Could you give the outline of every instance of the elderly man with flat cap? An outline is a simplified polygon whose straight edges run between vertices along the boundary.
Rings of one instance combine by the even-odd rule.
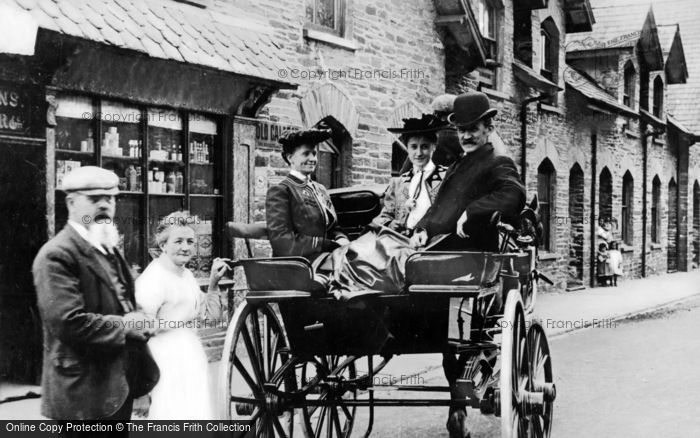
[[[118,178],[113,172],[95,166],[86,166],[74,170],[64,178],[62,189],[66,194],[68,222],[64,228],[41,248],[33,263],[33,272],[44,336],[44,350],[42,384],[42,414],[52,419],[65,420],[128,420],[131,416],[133,399],[147,393],[158,380],[159,372],[144,343],[154,328],[135,311],[133,278],[123,257],[117,248],[118,234],[113,222]]]
[[[454,101],[454,111],[447,120],[456,127],[463,154],[449,168],[432,205],[426,214],[417,225],[411,241],[415,247],[425,246],[429,239],[439,235],[448,235],[445,239],[434,246],[433,250],[465,250],[498,251],[498,230],[490,224],[491,217],[495,211],[501,212],[503,221],[513,222],[525,205],[525,189],[520,180],[517,168],[511,158],[497,153],[488,139],[493,131],[492,119],[498,111],[491,107],[487,96],[479,92],[468,92],[457,97]],[[451,438],[464,438],[470,436],[466,422],[467,415],[465,407],[451,406],[447,426]],[[455,388],[456,379],[469,358],[465,353],[458,358],[446,351],[443,355],[443,369],[451,388]],[[454,392],[453,398],[460,397]]]

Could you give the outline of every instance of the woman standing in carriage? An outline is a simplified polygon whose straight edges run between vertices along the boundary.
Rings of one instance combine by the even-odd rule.
[[[282,146],[282,158],[291,167],[288,176],[282,181],[268,190],[266,201],[266,215],[267,229],[274,256],[302,256],[312,261],[322,253],[327,252],[349,243],[348,238],[339,230],[337,215],[324,186],[312,180],[311,176],[316,169],[317,161],[317,145],[331,138],[331,130],[317,129],[287,133],[279,141]]]

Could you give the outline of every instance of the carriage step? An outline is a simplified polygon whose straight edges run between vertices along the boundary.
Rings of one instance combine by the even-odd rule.
[[[450,388],[447,386],[425,385],[375,385],[375,388],[379,387],[384,388],[393,388],[402,391],[416,391],[439,392],[449,392]]]

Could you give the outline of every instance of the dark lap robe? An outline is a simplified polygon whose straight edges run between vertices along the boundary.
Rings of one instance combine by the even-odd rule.
[[[369,231],[348,245],[337,249],[318,258],[314,264],[314,271],[318,278],[329,285],[330,293],[343,295],[367,291],[380,291],[386,293],[399,293],[403,291],[405,283],[405,264],[408,257],[416,251],[410,246],[410,239],[382,226],[380,231]]]

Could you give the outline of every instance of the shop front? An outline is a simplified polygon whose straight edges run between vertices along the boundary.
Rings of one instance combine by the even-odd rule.
[[[160,59],[40,28],[34,57],[2,57],[0,70],[7,74],[0,75],[0,200],[5,214],[0,218],[2,294],[2,338],[6,340],[8,333],[16,333],[14,345],[3,345],[0,364],[3,379],[37,381],[38,371],[18,373],[20,362],[39,368],[41,340],[30,271],[32,260],[41,245],[64,227],[67,219],[65,196],[60,189],[65,175],[79,166],[94,165],[112,170],[120,177],[115,222],[120,234],[121,247],[134,274],[138,275],[159,252],[153,238],[158,221],[174,211],[187,210],[196,231],[196,253],[189,267],[205,284],[213,257],[232,255],[232,245],[225,240],[224,225],[228,220],[249,221],[251,214],[252,169],[254,165],[255,127],[249,122],[274,91],[292,85],[175,60]],[[22,69],[31,80],[16,74]]]

